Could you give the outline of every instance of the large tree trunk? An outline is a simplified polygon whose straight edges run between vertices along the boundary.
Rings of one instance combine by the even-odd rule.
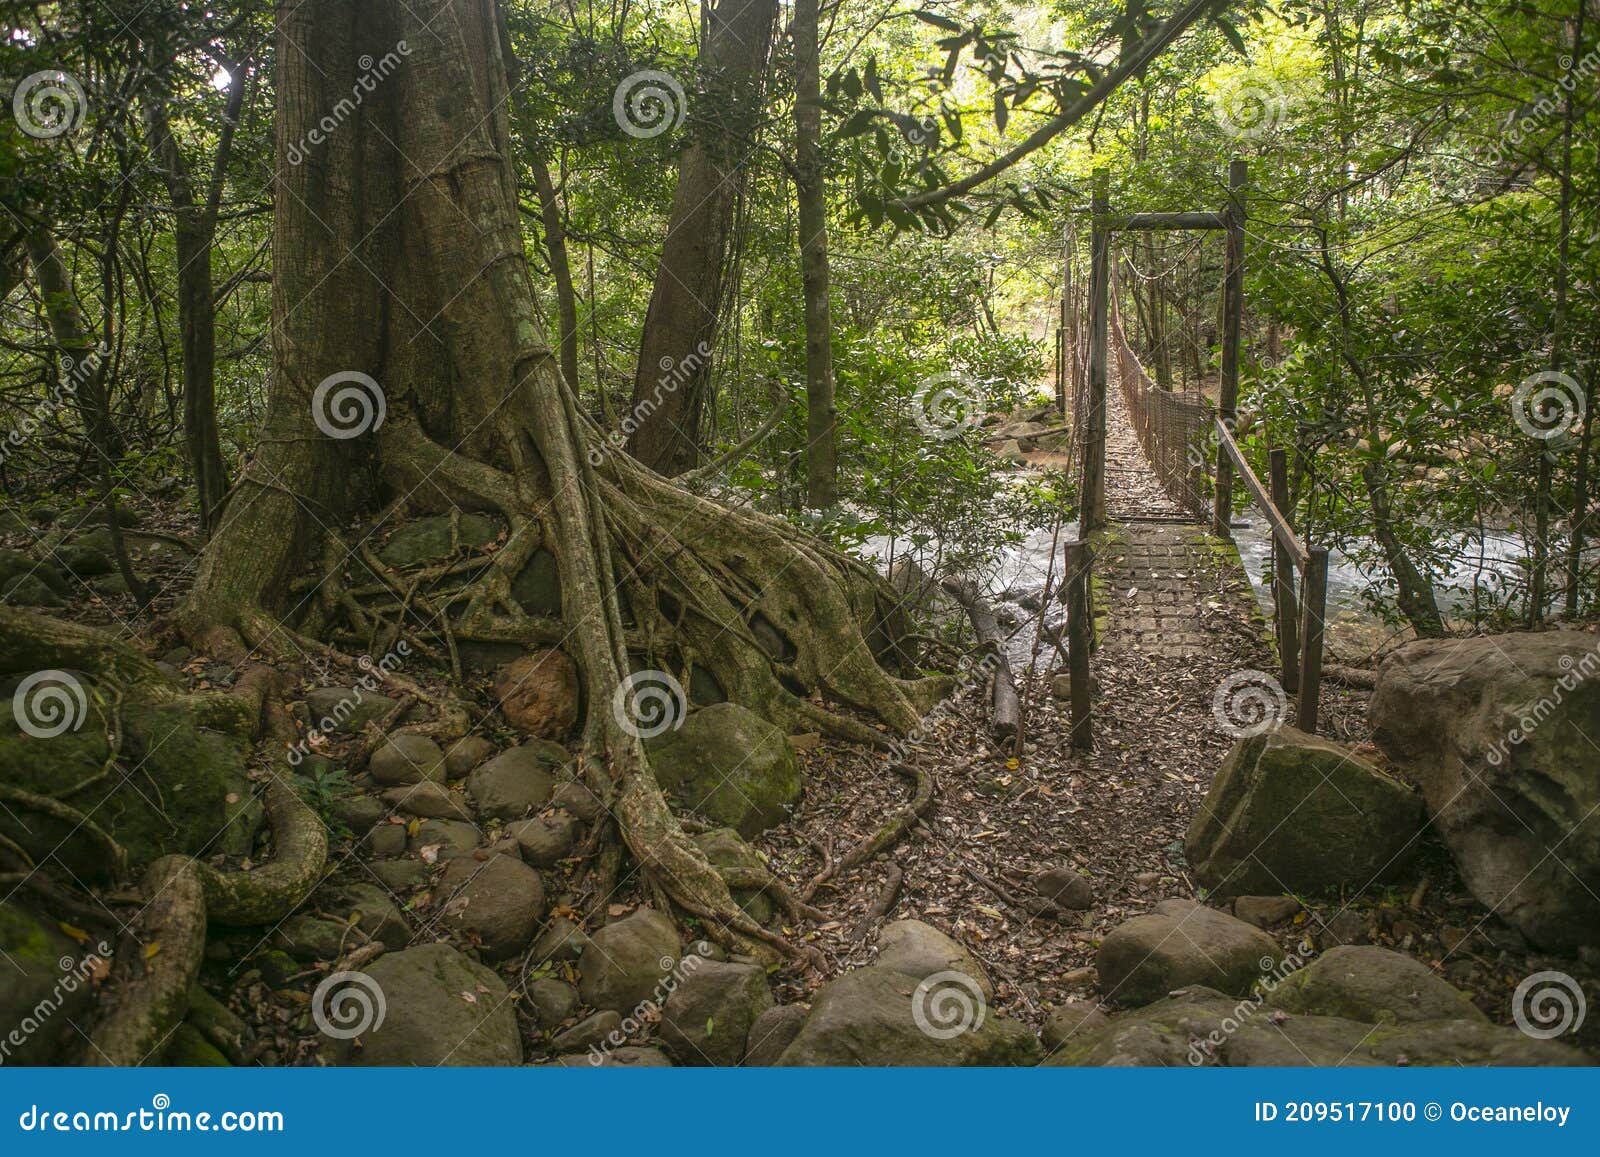
[[[628,447],[639,461],[670,478],[698,465],[713,345],[733,239],[735,210],[743,188],[743,173],[761,113],[759,97],[778,7],[776,0],[722,0],[704,14],[706,26],[695,107],[689,109],[694,132],[680,159],[673,205],[646,319],[636,368],[633,400],[635,428]]]
[[[797,0],[792,23],[796,62],[796,188],[805,328],[807,424],[806,454],[808,505],[821,510],[837,503],[836,415],[831,345],[830,277],[821,131],[819,0]]]
[[[337,534],[352,516],[383,504],[384,518],[401,509],[479,509],[505,519],[508,538],[449,608],[453,636],[521,642],[560,640],[581,669],[586,702],[584,774],[614,816],[624,841],[657,887],[732,940],[777,940],[733,906],[727,887],[680,830],[649,770],[641,741],[613,703],[630,668],[708,669],[731,697],[782,725],[883,742],[876,730],[813,701],[824,692],[907,729],[939,687],[929,680],[897,680],[879,665],[866,638],[889,617],[892,592],[867,570],[832,554],[775,519],[731,511],[700,499],[603,446],[602,434],[581,412],[539,324],[519,227],[506,108],[507,78],[493,0],[279,0],[278,155],[284,158],[355,84],[358,57],[383,63],[403,42],[406,53],[352,114],[294,165],[280,163],[274,255],[274,385],[264,438],[207,550],[186,615],[197,636],[218,625],[241,629],[251,644],[290,650],[302,603],[329,610],[319,598],[287,599],[287,581],[302,557],[324,558],[323,584],[334,581],[356,545]],[[540,548],[553,552],[561,577],[562,623],[532,618],[510,597],[510,583]],[[368,412],[340,414],[320,387],[330,375],[368,375],[339,385],[365,395]],[[763,649],[752,628],[761,619],[789,643],[778,658]]]

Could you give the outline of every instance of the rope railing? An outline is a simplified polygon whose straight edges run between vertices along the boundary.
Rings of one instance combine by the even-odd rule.
[[[1160,388],[1150,378],[1127,341],[1118,312],[1114,307],[1111,314],[1110,340],[1118,366],[1121,385],[1136,436],[1163,489],[1176,504],[1202,521],[1210,516],[1210,486],[1205,470],[1215,412],[1205,401],[1189,399]]]

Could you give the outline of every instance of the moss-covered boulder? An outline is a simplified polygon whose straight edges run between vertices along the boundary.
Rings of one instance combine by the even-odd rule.
[[[1318,894],[1341,887],[1362,888],[1394,879],[1407,865],[1424,819],[1421,799],[1408,786],[1340,746],[1286,726],[1241,739],[1232,749],[1186,834],[1185,853],[1199,880],[1219,896],[1287,891]]]
[[[1274,1006],[1289,1011],[1342,1017],[1369,1023],[1398,1023],[1445,1019],[1488,1020],[1467,995],[1433,973],[1426,965],[1402,953],[1374,946],[1337,946],[1320,955],[1308,965],[1287,975],[1273,989],[1267,1000]]]
[[[0,986],[0,1066],[42,1065],[61,1061],[84,1040],[78,1029],[89,1009],[95,974],[95,955],[62,932],[57,923],[14,901],[0,901],[0,967],[5,971]]]
[[[492,519],[484,515],[468,513],[461,515],[453,537],[450,517],[445,515],[430,516],[414,520],[403,525],[392,535],[379,552],[379,558],[388,566],[402,568],[436,563],[450,558],[454,548],[479,549],[494,541],[499,533],[499,525]]]
[[[747,839],[785,820],[802,793],[799,763],[781,730],[744,707],[730,702],[716,704],[691,713],[677,730],[668,731],[648,743],[651,764],[659,784],[685,807],[733,829]]]

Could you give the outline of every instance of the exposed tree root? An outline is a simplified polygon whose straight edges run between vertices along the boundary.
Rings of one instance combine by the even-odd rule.
[[[206,932],[206,904],[200,878],[193,861],[184,856],[168,856],[154,862],[146,872],[142,888],[146,902],[137,922],[138,934],[127,937],[116,955],[117,986],[114,1006],[92,1032],[84,1062],[91,1065],[136,1066],[158,1062],[165,1045],[186,1014],[203,957]]]
[[[913,781],[913,798],[871,836],[861,842],[815,877],[801,894],[803,900],[809,901],[818,889],[844,873],[857,867],[890,848],[920,819],[932,802],[936,787],[932,774],[899,758],[890,763],[891,770]]]
[[[888,861],[886,865],[888,877],[884,887],[862,918],[851,930],[850,935],[852,939],[860,939],[866,936],[876,922],[886,917],[893,908],[899,897],[904,881],[904,872],[897,862]]]

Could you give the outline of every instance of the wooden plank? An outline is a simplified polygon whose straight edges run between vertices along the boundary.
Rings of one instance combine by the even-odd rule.
[[[1248,464],[1227,426],[1218,418],[1215,423],[1219,441],[1219,457],[1224,457],[1237,472],[1266,518],[1276,541],[1292,558],[1297,569],[1304,570],[1309,560],[1307,548],[1300,543],[1287,519],[1273,502],[1269,493]]]
[[[1223,302],[1223,343],[1218,413],[1230,430],[1236,420],[1239,378],[1239,359],[1243,302],[1243,275],[1245,215],[1243,193],[1247,178],[1245,161],[1233,160],[1229,167],[1229,200],[1227,208],[1227,237]],[[1231,537],[1232,507],[1232,481],[1230,461],[1219,445],[1213,503],[1215,532],[1220,536]]]
[[[1285,693],[1294,694],[1299,686],[1299,612],[1294,561],[1289,552],[1282,549],[1274,538],[1273,560],[1274,564],[1273,588],[1275,612],[1275,628],[1279,644],[1281,679]],[[1273,503],[1280,513],[1290,508],[1286,450],[1274,448],[1271,452],[1269,479]]]
[[[1313,734],[1318,726],[1318,720],[1325,620],[1329,548],[1318,546],[1310,548],[1310,560],[1305,570],[1304,597],[1302,610],[1300,672],[1296,719],[1297,729]]]
[[[1209,211],[1184,211],[1180,212],[1149,212],[1132,214],[1115,220],[1113,227],[1120,230],[1137,231],[1182,230],[1223,230],[1229,228],[1228,214]]]
[[[1064,573],[1067,608],[1067,625],[1071,720],[1071,746],[1086,751],[1092,747],[1092,712],[1090,658],[1093,641],[1091,586],[1094,552],[1090,544],[1080,540],[1065,545]]]

